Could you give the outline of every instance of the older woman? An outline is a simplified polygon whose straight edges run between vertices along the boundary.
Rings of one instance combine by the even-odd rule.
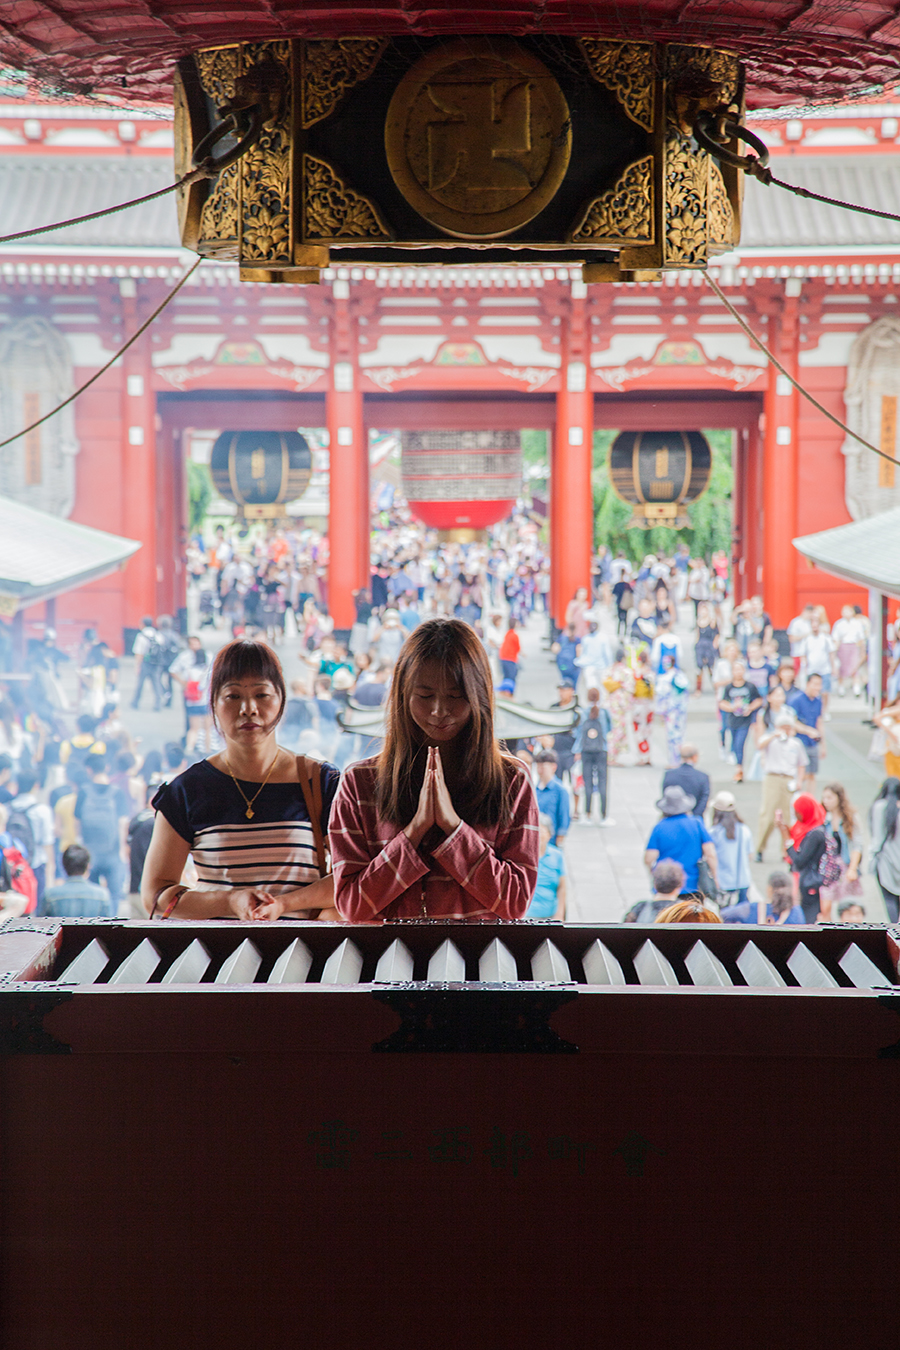
[[[216,657],[211,676],[210,699],[214,720],[225,741],[224,751],[192,766],[158,791],[152,802],[157,814],[143,872],[141,898],[151,917],[189,919],[227,918],[274,918],[287,910],[306,918],[312,910],[331,909],[333,898],[332,877],[326,874],[324,842],[339,775],[333,765],[302,760],[276,744],[276,730],[287,700],[279,659],[266,644],[240,639],[224,647]],[[190,854],[199,879],[189,887],[181,879]]]

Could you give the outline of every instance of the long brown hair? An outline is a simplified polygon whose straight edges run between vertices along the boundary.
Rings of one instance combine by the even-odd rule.
[[[825,785],[821,791],[830,790],[838,799],[837,813],[840,817],[843,828],[848,840],[853,840],[854,820],[854,812],[843,785],[837,782],[832,782]]]
[[[508,776],[512,762],[500,754],[493,728],[494,701],[490,667],[486,653],[473,629],[464,621],[439,617],[420,624],[403,643],[390,686],[386,720],[386,734],[377,765],[376,803],[380,818],[405,827],[415,814],[426,762],[425,737],[412,718],[409,707],[411,692],[424,662],[435,661],[466,697],[471,709],[469,720],[459,733],[460,751],[453,794],[457,814],[469,824],[495,825],[506,817]]]

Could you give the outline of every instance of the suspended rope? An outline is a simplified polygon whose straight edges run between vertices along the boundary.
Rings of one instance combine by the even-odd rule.
[[[218,110],[223,116],[196,147],[193,154],[194,168],[171,184],[129,201],[55,223],[16,232],[0,237],[0,245],[92,221],[150,202],[204,179],[215,178],[224,169],[235,163],[258,141],[263,127],[264,111],[260,103],[254,103],[236,108],[227,103]],[[238,137],[237,143],[222,153],[214,154],[215,149],[221,141],[234,136]]]
[[[0,442],[0,449],[8,445],[37,428],[68,406],[99,379],[137,340],[155,320],[185,284],[204,260],[200,257],[184,274],[162,302],[115,354],[82,385],[63,401],[51,410],[18,432]]]
[[[0,245],[49,232],[99,219],[154,200],[200,180],[211,176],[207,168],[201,167],[192,170],[173,183],[155,191],[123,203],[51,224],[20,231],[0,237]]]
[[[737,309],[733,306],[717,283],[708,273],[704,273],[706,281],[747,336],[799,393],[829,420],[862,446],[893,465],[897,466],[897,460],[856,433],[825,407],[797,381],[749,326]]]
[[[777,179],[768,166],[769,149],[761,139],[726,114],[705,113],[698,116],[693,131],[696,142],[718,160],[753,176],[766,186],[773,185],[800,197],[882,219],[900,222],[900,214],[861,205],[830,197],[806,188]],[[725,144],[730,139],[750,145],[756,153],[752,155],[741,155],[727,148]]]
[[[747,170],[764,183],[774,185],[801,197],[886,220],[900,222],[900,214],[894,213],[860,205],[829,197],[798,185],[788,183],[774,177],[769,169],[763,165],[759,170],[753,169]]]

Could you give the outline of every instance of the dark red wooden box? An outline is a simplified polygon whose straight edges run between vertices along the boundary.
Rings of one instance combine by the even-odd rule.
[[[10,1350],[247,1350],[270,1346],[325,1350],[514,1350],[771,1347],[894,1350],[898,1336],[893,1299],[900,1107],[900,1007],[894,935],[884,929],[494,925],[145,924],[17,922],[0,931],[0,1045],[2,1056],[2,1344]],[[268,983],[278,960],[298,937],[310,956],[303,984]],[[164,983],[167,970],[198,939],[209,960],[198,984]],[[66,968],[96,940],[110,958],[89,983],[67,983]],[[159,957],[138,983],[115,982],[122,965],[149,938]],[[464,964],[453,981],[426,978],[446,940]],[[215,982],[250,953],[251,984]]]

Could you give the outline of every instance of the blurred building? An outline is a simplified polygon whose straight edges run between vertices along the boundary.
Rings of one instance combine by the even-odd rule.
[[[186,457],[203,458],[221,431],[310,429],[318,435],[311,494],[290,509],[315,521],[327,520],[330,466],[332,607],[339,625],[350,620],[350,589],[368,580],[369,435],[451,428],[463,431],[546,429],[551,437],[551,542],[556,613],[587,578],[591,541],[591,445],[593,428],[683,430],[725,427],[735,431],[734,555],[738,596],[762,590],[776,625],[783,626],[806,600],[823,601],[831,613],[863,592],[811,568],[790,540],[900,505],[894,468],[849,442],[769,365],[698,273],[667,274],[659,283],[584,285],[579,267],[333,267],[319,287],[239,283],[236,266],[207,262],[128,352],[64,413],[0,451],[0,495],[143,544],[123,569],[59,598],[55,620],[64,646],[91,623],[117,648],[144,613],[177,612],[185,606]],[[900,225],[800,199],[748,179],[742,244],[710,269],[746,321],[825,407],[895,456],[900,373]],[[164,299],[193,258],[179,247],[174,200],[166,197],[141,207],[0,248],[0,440],[46,411],[103,365]],[[172,129],[168,110],[137,112],[43,98],[8,81],[0,90],[0,234],[55,221],[139,196],[172,182]],[[900,204],[900,103],[883,101],[752,124],[770,145],[776,176],[846,200],[897,209]],[[25,617],[34,632],[45,616],[36,606]]]

